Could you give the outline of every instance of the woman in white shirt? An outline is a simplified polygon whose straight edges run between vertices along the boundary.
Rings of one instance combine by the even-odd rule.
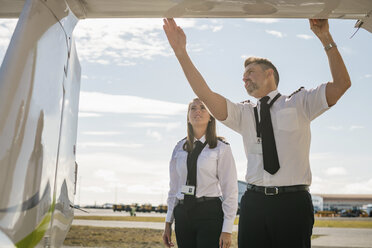
[[[216,119],[211,115],[202,101],[196,98],[189,104],[187,118],[187,137],[175,145],[170,163],[170,188],[167,201],[168,209],[163,237],[164,244],[168,247],[174,246],[171,240],[171,226],[175,218],[175,230],[178,248],[229,248],[231,243],[231,235],[238,205],[238,193],[236,168],[230,145],[216,135]]]

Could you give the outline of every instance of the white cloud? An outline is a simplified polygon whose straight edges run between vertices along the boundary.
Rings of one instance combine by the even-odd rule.
[[[212,32],[217,32],[221,30],[222,30],[223,26],[221,25],[219,26],[215,26],[212,28]]]
[[[261,23],[268,24],[275,23],[279,22],[279,19],[269,18],[250,18],[248,19],[244,19],[248,22]]]
[[[143,144],[130,144],[111,142],[81,142],[79,143],[78,144],[78,148],[96,147],[100,147],[117,148],[139,148],[143,147]]]
[[[328,178],[324,179],[319,177],[314,176],[312,184],[310,188],[312,193],[319,194],[372,194],[372,179],[366,179],[354,182],[358,180],[350,180],[350,178],[343,177],[341,180],[336,174],[333,181]]]
[[[353,131],[358,129],[362,129],[366,128],[363,126],[357,125],[353,125],[348,129],[351,131]]]
[[[0,20],[0,50],[5,50],[9,44],[11,37],[15,29],[16,23],[17,25],[17,20],[15,19],[8,19],[6,20]]]
[[[112,170],[117,173],[121,174],[121,179],[130,180],[132,174],[144,176],[145,175],[151,175],[153,178],[156,175],[161,177],[168,175],[168,158],[164,161],[159,161],[149,158],[145,156],[135,157],[128,156],[121,153],[107,152],[103,152],[85,153],[77,152],[77,161],[81,170],[86,170],[87,172],[92,173],[97,170],[104,168],[107,170]],[[150,159],[151,163],[148,163]]]
[[[368,74],[364,75],[364,78],[371,78],[372,76],[372,74]]]
[[[108,136],[119,135],[123,133],[121,132],[105,131],[85,131],[87,132],[82,132],[82,134],[87,135],[91,135],[104,136]]]
[[[82,189],[80,202],[91,203],[93,198],[100,202],[114,202],[114,198],[119,202],[128,203],[137,202],[139,203],[150,202],[154,204],[165,203],[166,198],[169,187],[169,156],[162,160],[151,158],[147,156],[128,156],[124,153],[104,152],[77,153],[77,161],[79,165],[79,176],[78,181],[81,178],[78,184]],[[109,180],[97,180],[97,178],[105,178]],[[114,183],[109,181],[114,179]]]
[[[187,110],[187,105],[145,98],[140,97],[136,96],[118,95],[113,95],[95,92],[80,92],[80,99],[79,110],[87,112],[98,112],[129,114],[149,114],[172,115],[185,114]]]
[[[346,184],[344,193],[349,194],[372,194],[372,178],[368,180],[355,183]]]
[[[145,115],[142,117],[149,119],[168,119],[168,116],[156,115]]]
[[[78,115],[79,118],[90,117],[100,117],[103,115],[95,113],[79,112]]]
[[[160,193],[164,192],[164,187],[159,186],[161,185],[154,186],[153,184],[149,185],[139,184],[135,184],[137,185],[131,185],[127,188],[127,192],[129,193],[142,194],[149,194],[156,195]],[[150,189],[152,190],[149,190]]]
[[[333,155],[330,153],[324,152],[326,153],[311,153],[310,156],[310,160],[323,160],[333,158]]]
[[[214,25],[202,24],[204,25],[197,26],[196,29],[203,30],[209,30],[209,29],[213,31],[211,32],[216,32],[220,31],[223,27],[222,25],[217,25],[219,26]]]
[[[313,193],[323,193],[327,192],[326,188],[324,184],[324,180],[321,177],[317,176],[312,176],[312,182],[310,188],[310,192]]]
[[[100,169],[96,171],[95,170],[94,175],[95,177],[102,178],[103,181],[108,182],[118,182],[120,181],[115,172],[116,171],[110,170]]]
[[[312,182],[315,183],[320,183],[325,181],[320,177],[316,176],[315,176],[312,177]]]
[[[159,132],[150,130],[147,130],[147,131],[146,135],[159,141],[162,140],[162,136]]]
[[[328,126],[327,128],[332,130],[337,131],[343,130],[343,127],[341,126]]]
[[[335,131],[340,131],[346,129],[342,126],[328,126],[327,128],[332,130]],[[359,129],[362,129],[366,127],[358,125],[357,125],[353,125],[348,128],[351,132],[352,131]]]
[[[80,21],[75,29],[74,34],[76,41],[79,57],[84,61],[92,62],[102,64],[114,63],[118,65],[127,66],[136,65],[136,59],[151,59],[157,56],[171,56],[170,47],[167,42],[163,37],[164,36],[162,28],[163,24],[162,19],[139,19],[92,19]],[[185,28],[195,27],[196,21],[191,19],[179,19],[178,24]]]
[[[105,65],[110,64],[110,61],[108,60],[100,59],[96,59],[98,60],[93,61],[98,64]]]
[[[87,191],[97,193],[104,193],[109,191],[102,188],[103,187],[93,186],[86,186],[82,187],[83,192],[84,191]]]
[[[165,122],[167,123],[159,122],[137,122],[129,124],[130,127],[140,127],[138,128],[149,127],[164,128],[168,131],[170,131],[177,128],[181,126],[181,123],[179,122]]]
[[[223,26],[221,20],[208,20],[210,21],[208,22],[212,24],[195,25],[195,28],[199,30],[211,30],[213,32],[217,32],[221,30],[222,30]]]
[[[347,173],[346,169],[342,167],[330,167],[332,168],[328,168],[325,172],[327,175],[332,176],[346,175]]]
[[[125,65],[131,65],[135,62],[131,62],[127,59],[139,58],[150,59],[155,56],[160,55],[165,56],[169,53],[166,50],[166,43],[160,39],[160,32],[162,27],[160,19],[147,19],[149,20],[139,19],[128,20],[122,19],[92,19],[79,22],[74,32],[79,53],[79,57],[83,60],[96,63],[103,64],[113,63]],[[154,31],[157,35],[153,35]]]
[[[279,38],[282,38],[286,35],[282,33],[283,32],[272,30],[265,30],[265,32],[271,35],[275,36]]]
[[[299,34],[295,36],[298,37],[298,38],[307,40],[315,38],[313,36],[304,34]]]

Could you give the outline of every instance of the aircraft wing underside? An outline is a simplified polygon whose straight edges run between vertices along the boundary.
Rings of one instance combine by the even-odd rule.
[[[221,18],[322,18],[351,19],[360,20],[357,25],[363,22],[361,26],[372,33],[372,19],[370,15],[372,12],[372,1],[368,0],[66,0],[73,13],[80,19],[89,18],[134,18],[141,17],[145,18],[166,17],[179,17],[196,18],[200,17]],[[17,18],[22,10],[25,0],[0,0],[0,18]]]

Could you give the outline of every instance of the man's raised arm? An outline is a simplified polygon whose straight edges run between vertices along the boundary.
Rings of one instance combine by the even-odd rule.
[[[351,85],[350,77],[347,70],[342,58],[332,37],[329,31],[329,27],[328,20],[324,19],[310,19],[310,27],[322,43],[325,49],[327,54],[333,81],[328,83],[326,89],[326,97],[328,106],[333,106],[341,97]]]
[[[214,92],[210,89],[202,76],[192,62],[186,50],[186,36],[183,31],[175,22],[173,18],[167,18],[169,19],[164,19],[164,23],[163,27],[169,42],[179,62],[190,85],[195,93],[207,106],[215,118],[219,120],[225,120],[227,117],[227,106],[226,99],[222,96]]]

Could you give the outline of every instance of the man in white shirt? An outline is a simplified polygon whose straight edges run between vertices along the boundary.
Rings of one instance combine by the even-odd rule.
[[[322,43],[327,54],[333,81],[321,85],[315,89],[307,90],[299,90],[290,96],[281,96],[277,90],[279,75],[275,67],[269,60],[260,58],[249,58],[245,61],[243,79],[248,94],[260,100],[257,105],[249,102],[234,104],[224,97],[212,91],[193,64],[186,51],[186,37],[182,29],[178,27],[173,19],[164,19],[164,30],[170,43],[190,85],[196,94],[207,106],[215,118],[242,135],[248,163],[246,177],[248,185],[247,190],[241,201],[241,208],[239,226],[239,247],[267,248],[272,247],[311,247],[310,242],[314,220],[312,201],[307,187],[311,184],[311,173],[309,161],[310,137],[310,122],[336,103],[351,85],[350,79],[342,58],[329,31],[328,20],[313,19],[309,20],[311,29]]]

